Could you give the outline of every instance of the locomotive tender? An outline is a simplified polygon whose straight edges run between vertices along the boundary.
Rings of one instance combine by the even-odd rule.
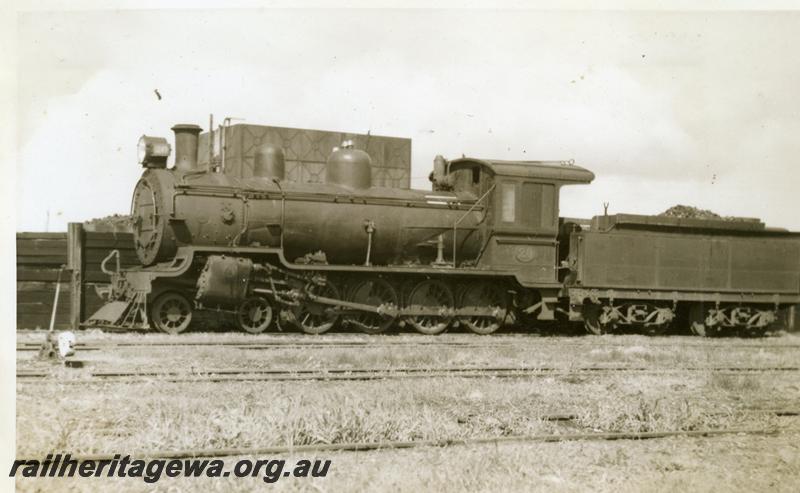
[[[91,324],[146,328],[151,325],[173,334],[187,330],[197,309],[213,309],[234,312],[238,326],[251,333],[262,332],[274,324],[312,334],[322,333],[340,323],[376,334],[396,325],[409,326],[424,334],[437,334],[456,324],[479,334],[490,334],[506,324],[581,320],[588,331],[597,335],[624,326],[648,333],[663,333],[676,319],[687,323],[697,335],[736,333],[762,334],[775,322],[777,310],[800,302],[800,234],[769,228],[756,219],[729,221],[622,215],[594,217],[589,231],[559,217],[559,194],[561,186],[591,183],[593,173],[570,162],[502,161],[464,157],[448,161],[437,155],[431,177],[433,192],[371,187],[369,155],[347,143],[334,149],[327,161],[324,184],[287,183],[282,149],[266,144],[256,148],[253,177],[233,177],[212,166],[198,166],[198,125],[175,125],[176,165],[165,168],[171,149],[166,139],[142,136],[139,143],[140,163],[145,170],[133,194],[134,241],[141,267],[112,271],[108,301],[90,320]]]

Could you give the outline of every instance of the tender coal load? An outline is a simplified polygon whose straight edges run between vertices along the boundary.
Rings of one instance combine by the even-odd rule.
[[[701,209],[696,207],[684,205],[676,205],[671,207],[658,216],[683,218],[706,219],[724,219],[719,215],[709,210]]]
[[[694,219],[704,219],[730,221],[743,221],[748,219],[734,216],[722,216],[712,211],[685,205],[675,205],[658,215],[664,217],[689,218]]]

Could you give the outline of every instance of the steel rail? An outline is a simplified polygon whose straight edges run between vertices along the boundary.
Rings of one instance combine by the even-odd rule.
[[[737,344],[729,345],[670,343],[643,344],[627,343],[585,343],[565,341],[546,341],[531,339],[523,341],[514,340],[478,342],[466,341],[380,341],[274,341],[185,341],[165,342],[161,341],[139,342],[114,342],[76,343],[76,349],[88,350],[147,347],[204,347],[209,346],[232,347],[246,349],[264,349],[336,347],[397,347],[430,346],[478,348],[509,347],[520,347],[520,343],[537,347],[550,346],[567,347],[606,348],[641,346],[645,348],[674,348],[678,349],[691,348],[716,349],[799,349],[800,344],[782,345]],[[42,342],[22,342],[17,345],[17,351],[38,350]]]
[[[413,332],[370,335],[355,331],[336,331],[317,336],[308,335],[298,332],[266,332],[261,335],[277,339],[296,339],[300,342],[324,338],[322,342],[340,339],[354,338],[356,342],[369,344],[376,340],[396,338],[402,336],[413,338],[426,339],[433,343],[443,341],[450,342],[473,343],[473,339],[512,340],[531,340],[553,342],[569,342],[579,340],[591,341],[599,339],[595,344],[627,344],[619,342],[604,342],[605,339],[629,336],[634,336],[649,340],[648,344],[659,345],[684,344],[702,346],[707,345],[717,347],[716,342],[735,341],[751,341],[756,340],[773,342],[777,346],[787,346],[800,347],[800,337],[757,337],[753,338],[729,337],[700,337],[687,334],[674,334],[659,336],[646,336],[642,334],[608,334],[604,337],[580,333],[576,334],[563,333],[555,335],[519,329],[502,333],[495,333],[486,339],[468,332],[458,333],[450,332],[434,336],[430,336]],[[184,340],[192,340],[193,336],[201,334],[212,337],[240,336],[246,339],[256,339],[259,335],[251,335],[238,331],[202,331],[172,336],[156,331],[128,331],[132,334],[139,334],[143,337],[156,336],[169,337],[175,341]],[[46,334],[48,330],[34,329],[19,329],[16,333],[33,336]],[[745,345],[762,347],[762,345],[749,342]],[[781,339],[787,339],[788,344],[780,344]],[[106,334],[119,334],[119,332],[113,331]],[[246,342],[271,342],[254,340]],[[464,340],[451,340],[460,337]]]
[[[589,376],[588,372],[554,372],[536,374],[514,373],[501,373],[487,374],[483,373],[443,374],[397,374],[375,375],[310,375],[282,376],[278,375],[226,376],[193,377],[183,378],[179,377],[155,378],[125,378],[75,379],[58,381],[44,378],[34,378],[17,381],[17,384],[24,385],[28,384],[39,385],[50,383],[57,383],[61,385],[92,385],[113,383],[133,385],[152,382],[182,384],[223,383],[248,382],[252,383],[269,382],[303,382],[372,381],[403,380],[439,378],[482,379],[488,378],[493,380],[506,379],[538,378],[542,377],[559,378],[582,376]],[[661,376],[665,375],[664,371],[638,372],[636,376]],[[732,376],[741,374],[741,372],[718,372],[714,374]]]
[[[678,437],[690,438],[732,435],[756,435],[765,436],[783,433],[798,433],[800,429],[753,428],[729,429],[685,430],[642,432],[577,433],[557,434],[541,434],[495,437],[478,437],[474,438],[403,441],[340,443],[319,443],[300,445],[206,449],[202,448],[166,451],[147,451],[135,453],[136,457],[151,459],[176,459],[209,458],[237,456],[264,456],[298,454],[313,452],[359,452],[426,447],[444,447],[478,445],[495,445],[509,443],[545,443],[575,441],[645,440]],[[90,454],[71,457],[79,462],[105,460],[111,460],[115,458],[113,454]]]
[[[795,366],[767,367],[729,366],[724,367],[718,366],[665,367],[621,366],[580,366],[576,367],[542,366],[444,366],[442,367],[383,367],[361,368],[213,368],[194,373],[207,375],[242,374],[315,374],[321,373],[330,374],[372,373],[394,372],[399,373],[418,373],[447,372],[451,373],[480,371],[485,372],[506,372],[510,371],[525,372],[578,371],[726,371],[753,372],[776,371],[800,371],[800,367]],[[154,370],[146,371],[104,371],[92,372],[93,376],[99,377],[165,375],[186,375],[185,371],[168,370],[164,371]]]
[[[638,375],[660,375],[707,371],[717,374],[735,375],[798,371],[800,368],[779,367],[775,368],[705,367],[672,368],[613,367],[565,368],[549,367],[535,368],[454,368],[433,369],[429,368],[395,369],[308,369],[282,370],[240,369],[212,370],[194,373],[171,371],[90,372],[84,376],[57,380],[52,379],[58,375],[46,372],[17,372],[17,383],[46,383],[55,381],[61,384],[87,384],[104,382],[135,383],[154,381],[177,383],[210,383],[244,381],[276,382],[289,381],[358,381],[436,378],[491,378],[560,377],[634,372]]]

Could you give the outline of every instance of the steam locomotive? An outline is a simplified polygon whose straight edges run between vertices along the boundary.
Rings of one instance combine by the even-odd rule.
[[[141,266],[125,270],[103,268],[112,277],[107,303],[87,321],[93,325],[156,328],[172,334],[187,330],[199,309],[231,312],[241,329],[256,334],[273,327],[319,335],[339,324],[376,334],[397,326],[410,327],[424,334],[437,334],[458,325],[478,334],[490,334],[504,326],[581,322],[589,333],[600,334],[625,329],[652,334],[663,333],[678,320],[698,335],[763,334],[775,323],[778,310],[800,302],[800,234],[768,227],[756,219],[725,221],[617,214],[593,217],[589,229],[559,217],[559,193],[562,186],[591,183],[594,173],[571,162],[503,161],[464,157],[448,160],[437,155],[431,175],[432,191],[372,187],[370,155],[347,142],[333,150],[326,162],[324,184],[304,184],[285,181],[285,158],[282,149],[265,143],[255,150],[253,177],[239,178],[198,163],[198,125],[175,125],[175,167],[166,168],[171,148],[166,139],[143,136],[139,143],[140,164],[146,169],[134,190],[132,210],[135,247]]]

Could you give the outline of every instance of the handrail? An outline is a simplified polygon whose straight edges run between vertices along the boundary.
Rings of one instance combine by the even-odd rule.
[[[242,196],[241,198],[243,206],[243,218],[242,220],[243,224],[242,228],[232,241],[230,246],[239,246],[239,242],[244,235],[248,229],[249,213],[248,215],[249,207],[249,202],[247,196]]]
[[[101,271],[105,274],[110,276],[114,274],[119,274],[120,270],[120,254],[119,250],[115,249],[110,252],[102,261],[100,265]],[[113,258],[111,257],[116,257],[116,271],[112,271],[106,268],[106,264]]]
[[[280,248],[283,252],[284,244],[284,236],[286,201],[286,195],[282,188],[280,184],[280,180],[276,178],[273,178],[272,181],[278,188],[281,194],[281,210],[280,233]]]
[[[453,229],[453,267],[456,268],[457,234],[457,228],[458,224],[470,214],[475,208],[477,206],[496,188],[496,184],[492,184],[492,185],[471,207],[458,219],[454,222]]]

